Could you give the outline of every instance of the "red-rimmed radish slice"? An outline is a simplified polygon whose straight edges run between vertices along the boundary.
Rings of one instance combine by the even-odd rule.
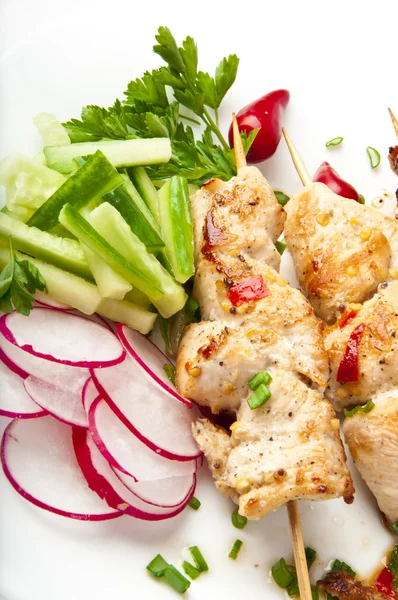
[[[78,367],[108,367],[119,363],[125,359],[125,352],[118,339],[108,328],[96,322],[81,316],[60,310],[41,307],[32,309],[28,319],[19,313],[15,312],[4,315],[0,318],[0,333],[8,341],[31,355],[62,364]]]
[[[4,364],[7,368],[20,377],[20,378],[25,379],[29,376],[29,373],[28,373],[14,363],[3,351],[0,345],[0,359]]]
[[[90,376],[85,383],[82,390],[82,404],[87,414],[90,408],[90,407],[93,402],[99,395],[97,388],[94,383],[93,379]]]
[[[191,497],[194,491],[196,482],[196,474],[159,479],[152,481],[143,481],[137,482],[129,476],[121,472],[114,469],[114,473],[127,488],[136,496],[146,503],[165,508],[174,508],[187,503]]]
[[[15,420],[10,423],[3,434],[1,450],[1,459],[4,472],[11,484],[18,493],[32,504],[56,514],[74,519],[98,521],[115,518],[121,515],[120,511],[112,509],[94,493],[90,490],[78,464],[73,448],[71,428],[50,416],[29,420]]]
[[[94,382],[100,394],[127,428],[143,442],[154,451],[167,458],[181,460],[191,460],[198,457],[201,453],[192,434],[192,426],[195,415],[191,409],[171,397],[149,381],[142,373],[134,361],[127,359],[122,363],[108,369],[95,369],[90,371]]]
[[[150,380],[155,382],[159,387],[176,399],[188,406],[192,406],[191,401],[180,395],[170,381],[163,369],[165,364],[173,365],[169,360],[148,338],[137,331],[131,329],[124,325],[116,324],[116,330],[125,349],[143,370]]]
[[[74,429],[73,436],[74,447],[77,459],[91,489],[107,502],[111,508],[115,508],[133,517],[146,520],[160,520],[170,518],[180,513],[186,505],[194,491],[195,475],[190,477],[191,486],[189,491],[190,495],[186,495],[179,504],[173,507],[164,507],[146,503],[139,498],[127,488],[117,476],[95,445],[89,432],[82,430]]]
[[[136,437],[120,420],[105,401],[98,397],[93,403],[89,411],[89,427],[94,441],[99,450],[112,466],[140,481],[145,481],[195,473],[197,469],[197,460],[184,461],[169,460],[154,452]]]
[[[63,303],[57,301],[52,298],[43,292],[37,290],[34,295],[36,301],[39,305],[60,310],[72,310],[72,307]]]
[[[26,419],[40,417],[45,415],[46,411],[42,410],[36,403],[31,400],[24,388],[24,381],[23,377],[12,369],[3,361],[4,355],[0,349],[0,415],[5,417]]]
[[[87,369],[65,365],[34,356],[17,347],[0,335],[0,346],[7,358],[9,364],[13,364],[15,369],[25,372],[25,374],[34,376],[53,385],[62,385],[62,387],[75,391],[81,390],[85,382],[90,375],[89,370]]]
[[[42,408],[58,419],[68,424],[83,427],[88,427],[88,421],[87,414],[81,402],[82,390],[72,392],[59,386],[52,385],[30,375],[23,383],[26,391],[31,399],[35,402]]]

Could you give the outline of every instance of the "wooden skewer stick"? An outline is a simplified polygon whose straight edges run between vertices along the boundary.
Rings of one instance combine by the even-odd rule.
[[[312,181],[312,180],[306,167],[296,148],[287,133],[283,127],[282,131],[290,153],[295,167],[298,174],[304,186],[309,185]]]
[[[301,600],[312,600],[312,595],[306,558],[297,499],[287,503],[287,507],[292,540],[295,563]],[[233,127],[233,132],[234,150],[236,165],[238,171],[247,164],[242,142],[235,114],[233,113],[232,117]],[[308,183],[312,182],[305,168],[304,164],[302,163],[306,174],[308,178]]]
[[[238,171],[247,165],[247,163],[241,137],[240,135],[235,113],[232,114],[233,130],[234,151],[236,166]]]
[[[396,135],[398,136],[398,121],[395,117],[393,113],[389,107],[388,110],[393,124]]]

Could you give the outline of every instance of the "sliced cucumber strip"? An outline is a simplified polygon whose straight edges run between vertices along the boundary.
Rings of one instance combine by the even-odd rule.
[[[67,272],[54,266],[32,257],[16,252],[17,256],[22,260],[27,259],[38,268],[41,274],[45,279],[48,291],[48,295],[55,300],[68,305],[86,314],[93,314],[99,307],[102,299],[96,286],[73,274]],[[0,246],[0,266],[3,267],[9,262],[9,251],[7,247]]]
[[[145,245],[151,251],[155,251],[164,246],[159,227],[145,203],[130,180],[127,175],[123,175],[123,184],[113,191],[104,196],[104,200],[116,208],[130,227],[132,231]]]
[[[97,285],[99,291],[102,297],[122,300],[128,292],[132,289],[132,285],[106,263],[96,254],[82,243],[82,247],[88,263]]]
[[[158,223],[160,223],[159,204],[158,192],[146,172],[144,167],[135,167],[130,169],[129,170],[129,174],[133,183],[154,217]]]
[[[143,261],[139,260],[133,264],[121,254],[119,250],[112,246],[106,238],[101,235],[101,230],[98,234],[96,221],[92,218],[95,212],[103,206],[107,205],[118,214],[116,210],[105,202],[91,213],[91,221],[95,225],[96,229],[78,213],[76,209],[69,204],[65,205],[60,214],[59,220],[64,226],[84,244],[96,254],[130,283],[135,286],[147,295],[152,301],[161,299],[164,293],[156,277],[150,267]],[[156,259],[147,253],[145,246],[136,238],[139,245],[139,258],[141,253],[145,253],[156,261]],[[128,230],[132,234],[127,224],[120,217]]]
[[[76,157],[94,154],[97,150],[101,150],[114,167],[119,167],[156,164],[168,162],[171,157],[171,145],[168,138],[152,138],[150,139],[114,140],[97,141],[99,142],[76,143],[64,146],[48,146],[43,149],[46,158],[47,166],[63,174],[70,174],[74,169],[72,160]]]
[[[167,259],[171,266],[175,279],[182,283],[186,282],[194,273],[193,244],[193,231],[188,186],[186,179],[180,176],[174,176],[167,181],[158,193],[159,201],[160,218],[163,236],[166,246],[165,250]]]
[[[139,285],[135,286],[145,293],[163,316],[167,318],[182,308],[186,300],[186,295],[183,289],[164,268],[154,256],[150,254],[142,243],[130,228],[115,208],[109,204],[104,202],[90,214],[90,219],[95,228],[107,241],[113,247],[132,264],[154,278],[163,293],[162,298],[154,297]]]
[[[127,293],[124,299],[140,307],[140,308],[149,309],[151,305],[151,302],[148,297],[139,290],[133,286],[133,289]]]
[[[144,309],[126,300],[119,300],[103,299],[97,310],[99,314],[115,322],[124,324],[145,334],[149,333],[152,329],[157,318],[157,314]]]
[[[92,280],[92,274],[82,249],[77,241],[66,238],[62,238],[34,227],[30,227],[26,224],[13,218],[0,211],[0,236],[6,239],[11,236],[13,241],[13,245],[15,249],[47,262],[51,263],[61,268],[86,278]]]
[[[66,130],[56,116],[52,114],[43,112],[33,118],[33,122],[41,135],[44,146],[53,145],[66,145],[71,143],[71,142]]]
[[[123,182],[122,177],[101,152],[99,150],[92,156],[40,207],[29,221],[28,224],[43,230],[50,230],[55,227],[58,223],[59,214],[63,206],[68,203],[79,209],[86,205],[100,199],[102,195],[112,190]]]

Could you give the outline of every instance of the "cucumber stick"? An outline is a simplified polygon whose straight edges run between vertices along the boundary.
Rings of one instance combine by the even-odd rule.
[[[92,280],[92,274],[82,249],[77,241],[66,238],[62,238],[34,227],[30,227],[26,224],[13,218],[0,211],[0,237],[7,239],[11,236],[13,241],[13,245],[15,249],[37,258],[53,264],[61,268],[86,278]]]
[[[122,175],[123,179],[123,184],[113,191],[104,196],[104,200],[116,208],[130,227],[132,231],[145,245],[151,251],[155,251],[164,246],[159,227],[145,203],[130,180],[126,175]]]
[[[151,305],[151,302],[148,297],[139,290],[133,287],[133,289],[127,293],[124,299],[140,307],[140,308],[149,309]]]
[[[139,285],[135,286],[145,293],[163,316],[168,318],[184,306],[186,299],[186,295],[183,289],[164,268],[152,254],[148,253],[144,245],[131,230],[118,211],[105,201],[90,214],[90,220],[95,228],[107,241],[113,247],[132,264],[136,266],[140,265],[142,270],[150,273],[157,283],[162,292],[162,297],[154,297]]]
[[[43,230],[50,230],[55,227],[58,223],[59,214],[63,206],[67,203],[71,204],[78,210],[89,203],[94,201],[121,184],[123,180],[121,176],[100,151],[98,151],[92,156],[37,210],[28,222],[28,225],[36,227]]]
[[[122,300],[128,292],[132,289],[132,285],[106,263],[96,254],[85,245],[81,244],[88,263],[97,285],[99,291],[102,297]]]
[[[42,138],[43,145],[63,145],[70,144],[71,142],[66,130],[58,120],[55,115],[48,113],[41,113],[33,118],[33,122],[38,130]]]
[[[157,317],[157,313],[151,312],[128,301],[124,300],[103,299],[100,304],[97,310],[97,313],[115,322],[124,324],[145,334],[152,330]]]
[[[86,314],[92,314],[97,311],[101,303],[102,299],[100,294],[96,286],[73,274],[67,272],[54,266],[18,252],[16,254],[21,260],[26,259],[36,266],[46,281],[49,296],[55,300],[66,304],[81,311]],[[0,246],[0,266],[3,267],[9,262],[9,248]],[[13,239],[14,247],[15,243]]]
[[[169,138],[153,138],[151,139],[113,140],[109,140],[94,142],[77,143],[61,146],[46,146],[43,151],[45,155],[48,167],[64,174],[69,174],[74,170],[73,159],[80,156],[87,156],[94,153],[99,150],[105,155],[112,165],[118,167],[144,165],[148,165],[168,162],[171,157],[171,146]]]
[[[166,245],[165,251],[166,257],[172,269],[175,279],[182,283],[186,282],[194,273],[194,260],[193,231],[188,186],[186,179],[180,176],[174,176],[167,181],[159,191],[159,203],[160,219],[162,230],[163,238]]]
[[[101,235],[101,232],[98,233],[90,223],[80,215],[76,209],[67,203],[62,210],[59,217],[60,222],[76,237],[130,283],[135,286],[147,295],[152,301],[161,299],[164,293],[153,271],[151,264],[147,264],[144,260],[141,260],[140,253],[145,254],[156,261],[152,255],[148,254],[144,245],[136,238],[139,248],[139,259],[133,264],[127,259]],[[116,210],[108,204],[104,203],[90,214],[91,221],[96,226],[92,215],[103,206],[107,205],[114,210],[118,214]],[[129,227],[120,216],[128,231],[132,234]]]
[[[138,192],[145,202],[157,222],[160,223],[159,206],[159,202],[158,193],[150,178],[146,172],[144,167],[134,167],[129,170],[129,174],[134,185]]]

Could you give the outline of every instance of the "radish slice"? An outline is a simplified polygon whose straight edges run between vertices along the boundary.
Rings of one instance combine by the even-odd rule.
[[[0,318],[0,333],[11,343],[32,355],[66,365],[81,367],[108,367],[123,361],[125,357],[125,352],[116,336],[107,328],[100,324],[80,316],[56,309],[42,308],[33,308],[28,319],[19,313],[15,312],[4,315]]]
[[[127,359],[123,363],[108,369],[98,369],[89,371],[100,394],[127,428],[151,449],[161,455],[172,460],[191,460],[198,457],[201,453],[192,435],[192,426],[194,419],[194,412],[150,383],[133,361]]]
[[[150,481],[144,481],[136,482],[132,477],[114,469],[114,473],[127,488],[136,496],[146,503],[165,508],[172,508],[188,502],[194,491],[196,480],[196,474],[182,476],[178,476]]]
[[[0,415],[5,417],[26,419],[44,416],[47,413],[31,400],[24,388],[24,379],[7,365],[3,360],[5,356],[0,349]]]
[[[93,402],[99,395],[98,391],[91,377],[89,377],[83,387],[82,392],[82,404],[87,414],[90,407]]]
[[[96,447],[89,432],[75,428],[73,432],[73,442],[77,459],[91,489],[107,502],[109,506],[136,518],[147,520],[160,520],[173,517],[183,510],[193,493],[195,485],[195,476],[190,477],[190,488],[188,493],[177,506],[166,508],[145,503],[130,491],[115,474],[109,464]]]
[[[33,504],[39,507],[62,516],[76,519],[97,521],[115,518],[123,514],[108,507],[106,503],[90,490],[77,462],[73,448],[71,428],[50,416],[38,419],[30,420],[15,420],[10,423],[3,434],[1,450],[1,459],[4,472],[11,484],[18,493]]]
[[[163,368],[165,364],[173,365],[169,360],[148,338],[137,331],[131,329],[125,325],[117,324],[116,329],[118,335],[125,349],[143,370],[149,379],[154,382],[163,390],[179,401],[188,406],[192,406],[191,401],[180,395],[172,384],[165,373]]]
[[[55,417],[68,424],[83,427],[88,427],[88,420],[86,412],[81,401],[82,395],[82,391],[72,392],[67,389],[47,383],[33,376],[29,376],[24,382],[25,389],[31,399],[44,409]]]
[[[14,365],[13,370],[17,369],[53,385],[59,385],[74,392],[82,389],[86,380],[90,375],[88,369],[73,367],[50,361],[32,355],[17,347],[0,335],[0,346],[7,358],[9,363]]]
[[[139,481],[145,481],[166,478],[181,475],[190,475],[197,471],[197,460],[183,461],[170,460],[161,456],[150,449],[134,435],[129,430],[120,420],[102,398],[97,398],[93,403],[89,411],[89,427],[95,444],[106,459],[110,462],[111,466],[131,476]]]
[[[34,295],[36,302],[42,306],[50,308],[54,308],[60,310],[72,310],[72,307],[66,304],[57,301],[52,298],[43,292],[37,290]]]

